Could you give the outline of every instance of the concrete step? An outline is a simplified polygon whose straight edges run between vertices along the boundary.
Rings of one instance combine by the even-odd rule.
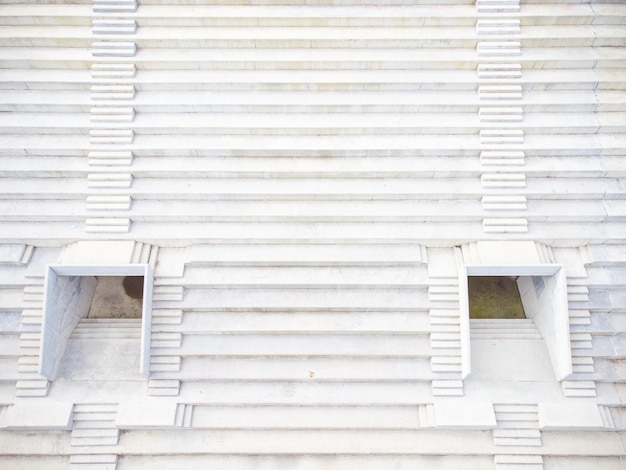
[[[429,331],[428,311],[361,311],[354,309],[348,311],[308,310],[304,309],[290,310],[257,311],[253,309],[248,311],[217,311],[201,310],[185,312],[181,325],[177,327],[163,325],[163,329],[194,332],[247,333],[251,334],[258,333],[276,334],[287,333],[313,334],[325,332],[338,334],[379,333],[413,334]],[[155,319],[153,310],[153,324]]]
[[[415,406],[284,406],[277,405],[267,406],[200,406],[193,407],[193,427],[203,429],[350,429],[417,429],[427,426],[429,422],[422,422],[426,412],[419,409],[427,405]]]
[[[286,334],[277,335],[273,334],[260,335],[246,334],[185,334],[180,349],[176,352],[183,356],[229,357],[233,358],[258,357],[266,356],[275,357],[378,357],[429,357],[430,353],[428,335],[425,331],[423,334],[384,335],[380,334],[370,335],[363,334],[353,335],[307,334],[300,335]],[[162,346],[158,346],[159,335],[181,335],[178,333],[160,333],[152,335],[152,353],[169,355]],[[453,334],[455,338],[459,334]]]
[[[210,287],[252,287],[259,288],[264,286],[277,287],[281,286],[307,288],[333,286],[365,286],[425,288],[426,284],[424,269],[416,266],[391,267],[387,266],[372,267],[349,267],[321,266],[317,267],[305,266],[298,267],[276,266],[248,267],[224,266],[217,266],[212,269],[190,269],[185,282],[186,288]],[[174,286],[157,286],[159,290]]]
[[[356,381],[428,381],[432,378],[430,358],[366,358],[352,357],[326,358],[322,357],[264,358],[252,357],[248,358],[199,358],[195,357],[183,358],[180,372],[153,372],[151,376],[152,380],[163,379],[171,380],[178,379],[187,381],[240,380],[334,381],[339,380],[351,382]]]
[[[193,272],[194,266],[324,266],[375,266],[420,265],[423,261],[422,247],[417,244],[397,244],[391,245],[365,244],[318,245],[310,244],[305,247],[294,245],[243,244],[205,245],[194,244],[191,249],[189,260],[190,267],[186,270],[186,276]]]

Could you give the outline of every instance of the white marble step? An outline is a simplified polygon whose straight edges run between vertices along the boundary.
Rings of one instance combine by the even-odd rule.
[[[176,156],[177,169],[168,170],[158,165],[166,155],[155,156],[144,151],[132,151],[90,151],[88,165],[91,172],[111,172],[111,166],[120,171],[132,163],[132,173],[136,178],[201,176],[211,178],[252,178],[262,176],[266,178],[297,178],[318,177],[326,179],[337,178],[373,178],[383,176],[387,178],[464,177],[480,175],[484,170],[509,172],[522,165],[507,165],[507,161],[521,161],[526,177],[585,177],[605,175],[609,166],[616,167],[620,164],[617,157],[600,158],[583,155],[575,157],[564,157],[559,155],[541,156],[524,156],[524,152],[482,151],[479,159],[474,155],[451,155],[386,158],[375,154],[368,157],[344,156],[338,152],[337,158],[330,161],[304,153],[299,157],[284,155],[279,150],[272,156],[251,157],[243,155],[230,159],[208,154],[203,158],[184,156]],[[41,155],[30,155],[27,163],[23,157],[15,155],[2,156],[5,178],[41,177],[48,178],[57,176],[82,178],[86,169],[84,156],[69,156],[52,159]]]
[[[377,241],[384,243],[399,241],[407,241],[425,243],[446,243],[458,244],[485,237],[481,222],[442,222],[426,224],[406,224],[394,223],[370,224],[365,231],[362,224],[335,223],[331,224],[319,223],[264,223],[250,224],[178,222],[175,226],[168,222],[143,222],[132,225],[132,231],[136,237],[170,243],[170,240],[192,238],[197,241],[208,243],[222,242],[226,240],[237,243],[243,243],[251,238],[261,237],[261,241],[283,243],[287,241],[333,243],[348,241],[372,242]],[[84,228],[79,221],[66,222],[39,222],[36,227],[31,223],[27,225],[20,222],[0,222],[3,235],[8,239],[27,239],[33,242],[41,243],[45,240],[53,240],[57,243],[66,244],[84,236]],[[550,240],[558,230],[560,243],[578,244],[592,236],[596,239],[601,239],[610,233],[619,238],[622,223],[608,221],[600,226],[596,224],[577,228],[566,222],[554,222],[550,224],[532,224],[529,228],[530,236],[536,239]],[[30,321],[41,324],[40,311],[37,316],[31,316]],[[315,237],[301,235],[313,228],[315,232]]]
[[[446,75],[446,82],[441,82],[441,70],[412,71],[408,70],[372,70],[365,74],[361,71],[328,71],[284,70],[280,71],[258,70],[223,71],[217,74],[207,74],[206,71],[194,70],[160,71],[146,73],[141,81],[133,80],[137,88],[143,90],[155,90],[162,89],[163,83],[168,83],[168,88],[175,90],[191,90],[192,84],[197,90],[231,89],[235,83],[242,89],[252,86],[259,90],[268,89],[264,84],[271,84],[275,92],[288,84],[291,91],[305,84],[335,83],[338,90],[359,90],[366,84],[375,84],[381,90],[393,90],[401,86],[405,91],[410,89],[453,90],[475,90],[478,79],[475,70],[459,70]],[[17,89],[64,89],[69,90],[77,86],[83,87],[92,81],[90,72],[79,70],[41,70],[25,68],[4,69],[0,75],[0,85],[10,84]],[[555,90],[594,89],[598,81],[598,75],[589,69],[547,70],[525,70],[523,76],[514,82],[519,84],[537,89],[548,86]],[[490,83],[489,79],[484,79],[483,83]]]
[[[183,359],[180,372],[153,372],[151,379],[182,379],[186,381],[201,381],[205,382],[230,380],[297,381],[407,381],[430,381],[432,373],[429,358],[369,358],[349,357],[327,358],[321,357],[265,358],[261,360],[257,357],[243,358],[210,358],[190,357]]]
[[[306,266],[296,267],[286,266],[244,267],[224,267],[220,266],[212,269],[192,272],[186,283],[187,288],[204,287],[208,288],[221,287],[252,287],[259,288],[264,286],[271,287],[313,287],[318,288],[327,286],[362,287],[373,286],[386,287],[425,288],[427,282],[425,274],[421,268],[409,267],[389,267],[385,266],[371,267],[325,267],[321,266],[313,267]]]
[[[450,112],[477,111],[479,105],[486,103],[521,106],[525,112],[586,112],[595,110],[600,102],[601,110],[614,111],[626,109],[626,93],[605,91],[597,96],[591,91],[576,93],[565,91],[545,91],[541,92],[525,91],[520,99],[484,92],[479,96],[465,92],[391,92],[379,93],[363,91],[359,92],[277,92],[249,93],[233,91],[220,93],[183,91],[166,93],[146,91],[134,97],[133,105],[138,112],[161,112],[165,108],[170,112],[236,112],[240,111],[261,112],[283,112],[287,110],[313,112],[321,110],[325,112]],[[34,112],[51,107],[57,112],[72,111],[85,112],[92,103],[85,93],[76,91],[56,92],[47,91],[38,92],[14,90],[2,103],[2,109],[26,112]],[[19,57],[23,57],[24,51],[17,51]],[[104,100],[104,104],[118,103]]]
[[[191,416],[193,429],[307,429],[417,429],[428,426],[429,422],[424,422],[425,413],[421,413],[420,409],[425,406],[327,406],[282,406],[278,405],[266,406],[211,406],[195,405]]]
[[[199,356],[227,358],[272,357],[312,357],[325,358],[346,357],[363,358],[380,356],[391,358],[430,357],[430,345],[427,333],[419,334],[298,334],[228,334],[222,333],[214,334],[190,332],[184,335],[182,345],[175,352],[183,356]],[[166,349],[152,346],[153,354],[167,354]]]
[[[413,334],[428,331],[429,327],[427,312],[395,311],[386,312],[338,311],[309,311],[301,309],[294,311],[272,311],[268,312],[252,311],[243,312],[231,311],[199,311],[185,312],[182,324],[175,330],[196,332],[249,333],[310,333],[333,332],[338,334],[343,333],[384,333]]]

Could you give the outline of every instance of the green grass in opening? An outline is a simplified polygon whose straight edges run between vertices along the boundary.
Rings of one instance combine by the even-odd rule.
[[[470,318],[481,319],[492,318],[511,319],[526,318],[515,278],[507,276],[470,276],[468,279],[469,303]]]

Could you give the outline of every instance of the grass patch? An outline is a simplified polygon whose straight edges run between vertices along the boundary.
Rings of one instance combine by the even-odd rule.
[[[514,278],[507,276],[468,276],[469,305],[470,318],[481,319],[500,318],[511,319],[526,318],[516,281]]]

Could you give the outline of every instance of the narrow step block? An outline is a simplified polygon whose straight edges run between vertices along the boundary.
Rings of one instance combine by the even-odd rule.
[[[435,366],[436,365],[460,365],[461,363],[461,357],[459,356],[434,356],[432,357],[431,358],[431,365]]]
[[[149,395],[154,396],[178,396],[180,391],[180,380],[149,380],[148,387],[148,391]]]
[[[90,111],[90,120],[96,122],[132,122],[134,118],[135,112],[133,107],[116,107],[101,106],[97,107],[92,107]]]
[[[69,457],[70,464],[103,464],[116,465],[118,460],[118,456],[114,454],[76,454]]]
[[[461,373],[462,369],[460,363],[459,365],[453,364],[431,364],[432,372],[437,373]]]
[[[135,42],[129,41],[100,41],[92,43],[92,55],[95,57],[134,57],[136,54],[136,46]]]
[[[184,286],[155,286],[153,293],[153,301],[182,301],[184,294]]]
[[[520,129],[482,129],[479,133],[481,144],[522,144],[524,139],[524,131]]]
[[[543,460],[542,456],[538,455],[529,455],[517,454],[513,455],[504,454],[500,455],[494,455],[494,461],[496,465],[501,464],[510,464],[539,465],[543,465]]]
[[[129,218],[88,218],[86,221],[86,231],[93,233],[127,233],[130,229],[131,222]]]
[[[157,356],[155,357],[151,357],[150,370],[157,372],[165,372],[163,371],[175,372],[179,371],[181,366],[181,356]]]
[[[536,421],[538,420],[538,406],[534,404],[524,404],[508,403],[506,404],[494,404],[494,410],[496,414],[498,421],[500,421],[499,415],[506,415],[506,419],[512,419],[507,414],[514,413],[519,415],[519,419],[527,420],[530,419]]]
[[[449,302],[454,303],[459,301],[459,295],[451,293],[429,293],[428,298],[429,302]]]
[[[23,298],[25,301],[36,302],[43,302],[44,291],[44,287],[40,285],[34,285],[30,286],[25,286],[23,292]]]
[[[521,24],[519,19],[482,19],[477,21],[476,26],[477,33],[480,35],[515,35],[521,33]]]
[[[90,144],[132,144],[134,137],[134,132],[130,129],[94,129],[90,131]]]
[[[429,314],[430,318],[460,318],[460,313],[458,309],[448,309],[434,308],[429,310]]]
[[[596,397],[596,391],[595,382],[591,381],[562,381],[561,385],[563,392],[566,397]]]
[[[569,314],[570,326],[586,326],[591,325],[591,315],[589,310],[583,309],[576,309],[569,307]]]
[[[183,312],[179,309],[153,309],[152,314],[152,324],[155,325],[161,324],[172,325],[178,325],[182,323]]]
[[[110,13],[124,13],[135,12],[137,9],[137,0],[93,0],[93,12]]]
[[[434,353],[438,353],[440,352],[448,354],[455,350],[460,354],[460,350],[461,346],[460,338],[457,338],[457,340],[432,340],[432,337],[430,343],[431,349],[436,350]]]
[[[593,357],[583,356],[572,356],[573,373],[595,373],[595,365]]]
[[[72,429],[71,436],[73,438],[119,438],[119,430],[113,427],[111,428],[89,428],[85,427],[85,428],[76,429]]]
[[[477,45],[477,52],[479,57],[490,57],[494,56],[501,57],[513,57],[521,55],[521,42],[517,41],[480,41]]]
[[[431,389],[433,396],[440,397],[458,397],[464,395],[463,384],[462,380],[433,380]]]
[[[27,324],[42,324],[42,308],[28,308],[22,310],[22,323]]]
[[[485,218],[482,223],[483,229],[486,233],[524,233],[528,231],[528,222],[526,218]]]
[[[116,446],[120,437],[116,436],[114,437],[77,437],[71,439],[71,447],[91,447]]]
[[[488,210],[527,210],[527,201],[526,196],[521,195],[519,196],[482,196],[481,202],[483,209]]]
[[[538,429],[507,429],[497,428],[493,430],[493,434],[494,438],[514,438],[537,439],[541,439],[541,431]]]
[[[498,12],[505,13],[515,13],[520,11],[519,0],[476,0],[476,8],[477,12],[482,13],[494,13]]]
[[[595,373],[595,367],[592,365],[578,364],[574,364],[572,367],[573,373],[578,374],[587,374],[585,373],[591,374]]]
[[[93,79],[131,79],[135,77],[136,71],[136,66],[131,63],[95,63],[91,65],[91,75]]]
[[[523,119],[523,111],[521,107],[479,107],[479,118],[481,122],[521,122]]]
[[[94,100],[130,100],[134,98],[135,94],[135,89],[134,85],[94,85],[90,87],[91,93],[91,98]]]
[[[519,85],[480,85],[478,89],[479,99],[482,100],[521,100],[523,96],[522,87]]]
[[[133,19],[96,19],[92,21],[92,32],[95,34],[109,34],[113,35],[122,34],[134,34],[137,29],[137,22]]]
[[[522,74],[522,69],[521,64],[508,64],[491,63],[487,64],[479,64],[477,70],[479,79],[514,79],[521,78]]]
[[[151,336],[151,348],[180,348],[182,344],[182,340],[183,336],[182,333],[176,332],[154,332]]]
[[[480,157],[481,165],[486,166],[521,166],[525,165],[525,153],[522,151],[499,151],[480,151]]]
[[[70,462],[69,470],[115,470],[114,464],[107,463],[103,464],[87,464],[79,463],[75,464]]]
[[[500,333],[478,332],[476,333],[472,332],[471,336],[473,340],[477,340],[481,339],[486,340],[517,339],[521,339],[536,340],[543,338],[538,332],[531,332],[527,333],[523,332],[512,332],[498,332]]]
[[[496,438],[494,437],[493,441],[495,446],[516,447],[539,447],[543,445],[541,439],[514,438]]]
[[[481,183],[484,188],[526,188],[526,179],[525,174],[521,173],[485,173],[481,175]]]
[[[87,196],[87,210],[129,210],[131,206],[132,200],[130,196],[126,195],[101,195],[103,196],[95,195]]]
[[[88,153],[88,164],[91,166],[128,166],[132,164],[133,156],[132,151],[127,150],[125,151],[92,151]]]
[[[616,426],[611,412],[611,407],[608,406],[598,405],[598,409],[602,418],[603,423],[605,428],[610,429],[615,429]]]
[[[193,409],[193,405],[189,404],[184,404],[180,403],[182,404],[178,404],[176,411],[175,426],[186,428],[190,428],[192,425]]]
[[[459,335],[458,333],[436,332],[432,332],[430,336],[431,340],[434,341],[455,341],[459,340]]]
[[[48,392],[49,386],[49,382],[43,378],[38,380],[18,380],[16,383],[16,396],[23,397],[39,397],[46,396]]]
[[[87,403],[89,404],[80,403],[75,405],[73,410],[75,414],[74,419],[77,420],[96,420],[109,419],[114,420],[119,405],[112,403]]]
[[[132,184],[132,174],[128,173],[89,173],[87,179],[89,188],[130,188]]]

